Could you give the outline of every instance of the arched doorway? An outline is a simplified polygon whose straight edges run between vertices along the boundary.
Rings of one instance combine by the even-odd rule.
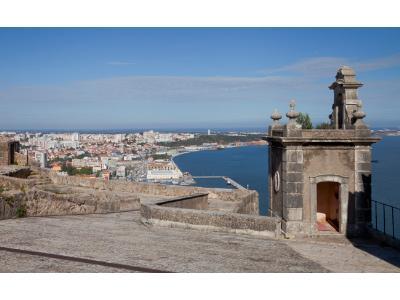
[[[310,177],[310,197],[311,195],[310,212],[311,230],[313,233],[324,232],[319,224],[322,220],[317,217],[321,218],[325,217],[325,221],[328,224],[332,227],[329,231],[334,232],[338,232],[346,235],[348,214],[348,202],[349,198],[348,191],[348,177],[345,177],[337,175],[320,175],[315,177]],[[326,215],[324,216],[321,213]]]
[[[339,232],[339,215],[340,201],[339,197],[340,185],[338,182],[321,182],[317,184],[317,210],[316,215],[317,223],[317,227],[319,231],[333,231]]]

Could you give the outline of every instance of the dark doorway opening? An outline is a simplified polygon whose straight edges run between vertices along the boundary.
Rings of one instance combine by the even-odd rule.
[[[340,201],[339,196],[340,184],[336,182],[321,182],[317,184],[317,224],[318,230],[322,231],[326,231],[339,232],[339,205]]]
[[[8,144],[8,164],[11,165],[15,163],[15,144],[11,142],[11,143]]]

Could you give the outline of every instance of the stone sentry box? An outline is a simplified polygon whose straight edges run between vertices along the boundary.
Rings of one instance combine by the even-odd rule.
[[[357,96],[357,89],[363,85],[356,80],[354,71],[350,68],[344,66],[337,71],[336,80],[330,87],[334,92],[334,101],[330,118],[331,124],[329,129],[302,129],[296,120],[299,115],[295,110],[295,104],[293,100],[290,104],[290,110],[286,115],[289,119],[287,124],[282,125],[278,122],[282,117],[276,110],[272,115],[273,123],[270,127],[266,139],[269,144],[269,166],[268,175],[270,201],[269,208],[270,214],[282,218],[282,230],[289,235],[313,235],[327,233],[337,233],[352,236],[364,235],[371,218],[371,145],[380,139],[371,135],[371,130],[362,122],[365,114],[361,109],[361,102]]]

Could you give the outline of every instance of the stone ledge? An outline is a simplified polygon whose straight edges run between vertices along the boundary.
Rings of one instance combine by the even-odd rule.
[[[182,208],[161,206],[156,204],[143,204],[142,202],[140,211],[142,219],[144,219],[154,224],[161,224],[169,226],[173,224],[174,226],[216,230],[266,235],[268,236],[279,237],[281,229],[281,223],[279,218],[259,216],[244,214],[205,210],[201,210]]]

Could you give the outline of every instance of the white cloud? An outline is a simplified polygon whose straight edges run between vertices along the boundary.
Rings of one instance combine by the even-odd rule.
[[[365,61],[357,62],[354,63],[354,67],[356,70],[363,71],[369,71],[383,69],[398,67],[400,66],[400,53],[398,53],[393,55]]]
[[[180,102],[191,102],[199,100],[204,102],[211,101],[230,101],[237,100],[250,101],[254,99],[269,98],[274,95],[292,90],[302,89],[307,82],[298,78],[275,76],[253,77],[189,77],[167,76],[132,76],[74,82],[60,86],[43,86],[17,87],[0,92],[0,101],[16,101],[27,104],[40,103],[48,104],[61,103],[110,103],[114,102],[123,103],[141,103],[150,101],[155,102],[165,101]]]
[[[288,73],[286,72],[300,73],[314,75],[318,76],[319,75],[333,74],[337,70],[340,65],[346,64],[346,59],[337,57],[315,57],[313,58],[308,58],[297,62],[292,64],[273,69],[267,69],[263,71],[266,73],[271,73],[269,74],[278,73]]]
[[[281,113],[287,112],[289,100],[293,98],[297,100],[299,111],[307,111],[315,118],[325,119],[329,113],[332,100],[332,92],[327,89],[339,66],[345,64],[352,66],[358,72],[366,72],[400,66],[400,54],[370,60],[358,61],[337,57],[317,57],[305,59],[279,68],[264,70],[267,75],[255,77],[165,76],[131,76],[71,82],[60,85],[32,86],[20,86],[0,91],[0,109],[4,117],[0,124],[25,124],[29,121],[32,126],[39,126],[37,121],[50,126],[63,126],[68,123],[74,126],[80,121],[83,125],[87,122],[95,126],[93,122],[122,122],[126,124],[161,121],[166,123],[173,122],[226,122],[234,120],[267,120],[273,109],[278,108]],[[394,97],[399,94],[398,78],[392,82],[384,81],[385,86],[375,86],[383,83],[381,79],[365,82],[367,88],[361,90],[361,98],[364,102],[368,118],[381,119],[382,108],[378,107],[384,102],[389,108],[384,115],[390,120],[395,120],[399,112],[398,101]],[[14,114],[16,105],[19,113]],[[124,62],[113,62],[120,65]]]
[[[308,58],[295,62],[295,63],[272,69],[266,69],[262,70],[263,73],[268,74],[292,73],[305,75],[311,78],[318,76],[332,76],[340,66],[347,65],[353,68],[358,72],[364,72],[399,67],[400,65],[400,53],[399,53],[388,56],[365,60],[357,60],[341,57],[318,57]]]

